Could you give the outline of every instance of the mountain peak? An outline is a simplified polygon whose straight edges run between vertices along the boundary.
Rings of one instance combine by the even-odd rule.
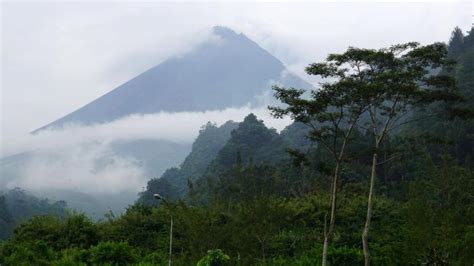
[[[212,29],[212,33],[219,36],[223,38],[234,37],[239,35],[233,30],[227,27],[221,26],[214,26]]]
[[[245,117],[243,123],[251,124],[254,123],[263,123],[262,120],[258,120],[258,118],[252,113],[251,113]]]
[[[204,43],[191,52],[179,57],[173,57],[153,67],[77,110],[35,131],[47,128],[59,128],[67,124],[77,124],[88,125],[108,122],[134,114],[149,114],[163,112],[189,112],[215,110],[221,110],[232,107],[240,107],[249,104],[258,104],[257,96],[270,89],[272,84],[279,83],[289,87],[311,87],[306,82],[293,75],[291,79],[282,79],[281,73],[286,70],[283,63],[243,34],[222,26],[214,26],[212,32],[217,36],[225,40],[217,45],[213,42]]]

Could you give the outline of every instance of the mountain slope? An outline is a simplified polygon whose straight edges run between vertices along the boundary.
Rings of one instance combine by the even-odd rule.
[[[229,121],[218,127],[210,122],[199,131],[199,135],[193,143],[191,151],[179,168],[174,167],[169,169],[159,178],[152,179],[148,182],[146,191],[141,193],[139,201],[148,204],[152,205],[156,203],[153,197],[153,193],[159,193],[165,197],[174,199],[183,196],[187,191],[187,183],[188,179],[195,180],[200,177],[206,170],[210,162],[216,157],[218,153],[226,143],[230,137],[233,130],[237,128],[239,124],[233,121]]]
[[[220,177],[224,176],[239,162],[243,165],[251,164],[262,165],[278,165],[290,170],[287,164],[290,157],[286,149],[298,149],[305,151],[310,148],[311,144],[307,137],[308,129],[304,124],[294,123],[285,128],[280,134],[274,129],[266,127],[264,123],[253,114],[249,114],[241,123],[229,121],[218,128],[210,123],[203,127],[194,144],[191,152],[179,168],[170,168],[159,178],[152,179],[148,182],[147,189],[141,193],[139,201],[146,204],[154,205],[158,203],[153,197],[153,193],[158,193],[168,199],[187,198],[190,184],[194,191],[202,197],[207,197],[209,181],[217,184]]]
[[[281,83],[288,86],[303,87],[310,88],[309,84],[287,71],[283,63],[242,34],[238,34],[228,28],[220,27],[213,27],[214,38],[202,44],[184,56],[171,58],[141,74],[83,107],[39,129],[60,127],[69,123],[90,124],[108,122],[135,113],[143,114],[161,112],[202,111],[223,109],[227,107],[238,107],[256,101],[255,97],[271,87],[272,83]]]

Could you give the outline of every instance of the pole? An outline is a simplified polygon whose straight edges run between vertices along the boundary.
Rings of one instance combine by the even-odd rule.
[[[173,226],[173,219],[171,215],[170,217],[170,234],[169,251],[169,266],[171,266],[172,256],[172,242]]]
[[[159,194],[157,193],[156,192],[153,196],[154,198],[158,200],[162,200],[170,209],[170,231],[169,250],[169,264],[167,265],[171,266],[172,264],[172,246],[173,228],[173,219],[171,206],[169,202]]]

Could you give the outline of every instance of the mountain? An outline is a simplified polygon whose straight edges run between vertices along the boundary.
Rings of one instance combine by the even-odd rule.
[[[214,27],[211,32],[214,37],[200,45],[190,52],[180,57],[173,57],[150,69],[79,109],[35,131],[47,128],[57,128],[69,123],[90,124],[109,122],[131,114],[145,114],[161,112],[202,111],[223,109],[229,107],[237,107],[258,102],[258,96],[267,90],[275,83],[302,88],[311,88],[309,84],[286,70],[284,64],[242,33],[238,34],[230,29],[223,27]]]

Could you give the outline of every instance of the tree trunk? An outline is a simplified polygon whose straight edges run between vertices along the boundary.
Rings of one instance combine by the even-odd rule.
[[[323,247],[322,262],[322,266],[326,266],[327,260],[327,252],[329,241],[327,233],[325,233]]]
[[[260,238],[257,234],[256,237],[261,247],[261,253],[263,262],[265,262],[265,257],[266,259],[265,252],[265,238]]]
[[[332,233],[334,228],[335,220],[336,201],[337,189],[337,185],[340,168],[340,163],[338,160],[336,163],[335,169],[335,173],[333,179],[332,189],[331,194],[331,209],[329,226],[327,232],[324,232],[323,254],[322,255],[322,266],[326,266],[327,264],[327,256],[328,246],[331,239]]]
[[[370,184],[368,199],[367,212],[365,225],[363,230],[362,237],[363,250],[364,254],[365,266],[369,266],[370,264],[370,255],[368,243],[368,238],[369,232],[372,213],[373,197],[374,187],[376,175],[377,158],[378,148],[379,144],[376,144],[374,153],[373,154],[372,165],[371,169]]]

